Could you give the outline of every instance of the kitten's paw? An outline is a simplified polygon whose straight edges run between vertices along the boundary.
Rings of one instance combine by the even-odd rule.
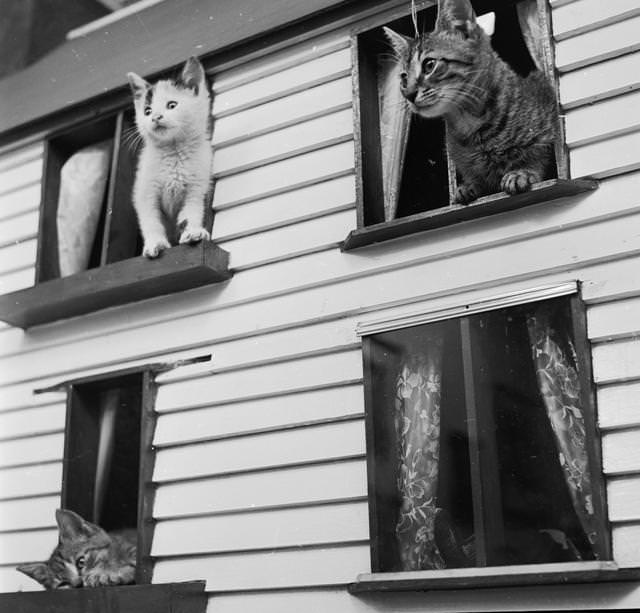
[[[163,251],[170,248],[170,244],[167,239],[163,238],[150,241],[145,241],[143,251],[143,255],[151,259],[158,257]]]
[[[528,191],[534,183],[540,181],[539,173],[529,170],[524,169],[522,170],[511,171],[505,174],[501,181],[500,188],[505,192],[511,195]]]
[[[205,228],[201,227],[197,227],[193,228],[186,228],[182,233],[179,239],[180,244],[192,243],[196,243],[201,241],[210,239],[210,234]]]
[[[456,190],[455,195],[453,200],[454,204],[467,204],[476,199],[479,195],[477,191],[474,186],[465,184],[459,184]]]

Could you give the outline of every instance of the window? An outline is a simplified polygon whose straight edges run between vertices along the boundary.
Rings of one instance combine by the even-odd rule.
[[[358,33],[353,39],[355,51],[354,90],[356,94],[356,133],[358,204],[358,226],[342,244],[345,250],[419,231],[435,228],[596,188],[593,181],[570,181],[561,126],[561,138],[555,148],[557,178],[537,184],[532,190],[511,197],[503,193],[484,196],[466,205],[452,204],[456,186],[456,170],[447,152],[445,123],[440,119],[426,119],[409,113],[400,92],[397,65],[392,56],[392,49],[381,28],[384,24],[397,32],[412,37],[415,29],[409,13]],[[551,53],[546,0],[521,0],[517,2],[504,2],[496,0],[472,0],[476,14],[481,17],[493,13],[495,26],[492,41],[493,48],[517,73],[525,76],[537,66],[554,81],[553,57]],[[435,2],[421,2],[422,10],[417,11],[417,26],[424,31],[433,31],[436,18]]]
[[[417,318],[389,331],[382,325],[363,337],[372,570],[379,574],[427,571],[425,578],[437,580],[439,570],[466,569],[466,578],[478,573],[485,577],[492,567],[543,565],[547,571],[563,563],[578,569],[610,560],[591,385],[589,353],[582,305],[577,295],[537,299],[534,293],[525,303],[510,307],[514,299],[497,301],[486,310],[464,308],[471,313],[456,317]]]

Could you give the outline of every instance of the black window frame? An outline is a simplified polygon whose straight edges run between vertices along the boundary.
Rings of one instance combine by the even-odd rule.
[[[351,35],[353,64],[354,118],[357,228],[350,232],[340,247],[345,251],[419,232],[450,225],[565,197],[596,189],[598,182],[590,179],[571,179],[566,142],[559,98],[559,89],[553,48],[551,24],[551,10],[548,0],[535,0],[543,31],[548,32],[544,43],[545,71],[555,91],[559,131],[559,136],[555,149],[557,177],[536,184],[530,191],[510,196],[502,192],[484,196],[466,205],[451,204],[451,198],[455,188],[455,170],[446,152],[441,153],[447,168],[438,171],[446,176],[449,199],[448,205],[396,218],[388,221],[384,221],[384,211],[377,83],[377,69],[378,53],[390,51],[383,41],[382,26],[389,25],[393,28],[396,24],[411,19],[409,6],[353,30]],[[434,18],[436,8],[434,0],[424,0],[415,4],[422,24],[425,11],[434,11],[430,18]],[[490,11],[492,5],[502,0],[471,0],[479,15]],[[432,120],[435,126],[438,122],[444,135],[443,120]],[[442,148],[446,148],[443,137]]]

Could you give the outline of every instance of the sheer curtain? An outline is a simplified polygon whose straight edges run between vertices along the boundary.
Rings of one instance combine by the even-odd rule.
[[[528,317],[527,323],[538,385],[555,438],[559,459],[574,508],[585,533],[591,543],[595,543],[596,529],[591,479],[586,448],[586,436],[577,359],[573,344],[567,334],[561,334],[552,327],[549,308],[543,305],[537,308],[534,314]]]
[[[396,527],[396,534],[402,570],[417,570],[446,568],[445,563],[435,543],[434,533],[437,510],[436,499],[438,482],[440,431],[441,382],[443,339],[440,335],[429,340],[422,351],[407,356],[403,361],[396,381],[395,424],[398,455],[398,468],[397,489],[402,502]]]

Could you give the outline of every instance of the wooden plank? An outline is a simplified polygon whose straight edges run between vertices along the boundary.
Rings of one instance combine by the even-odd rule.
[[[355,186],[353,176],[345,176],[272,197],[255,201],[237,207],[217,209],[215,217],[214,236],[218,242],[242,235],[264,231],[287,224],[301,221],[354,206],[355,200]]]
[[[343,241],[344,237],[356,224],[355,208],[352,209],[286,226],[227,241],[221,241],[219,246],[230,253],[230,268],[235,272],[250,267],[272,263],[282,259],[300,256],[318,251],[335,248]]]
[[[0,278],[0,295],[16,291],[30,287],[35,283],[35,265],[24,269],[9,273],[3,274]]]
[[[27,408],[22,410],[0,413],[0,438],[6,439],[7,438],[59,431],[64,429],[65,417],[65,403],[60,403],[31,409]]]
[[[227,280],[231,276],[227,269],[228,254],[209,241],[195,246],[187,245],[177,246],[166,252],[159,258],[153,260],[140,256],[62,278],[40,283],[32,288],[0,296],[0,319],[21,327],[28,327],[94,311],[100,309]]]
[[[17,166],[7,169],[0,173],[0,194],[7,194],[12,191],[32,185],[40,182],[43,171],[43,164],[42,160],[39,156],[38,158],[25,162]]]
[[[0,248],[0,274],[11,272],[34,266],[36,261],[37,239],[33,238],[21,242]]]
[[[352,103],[351,80],[347,77],[342,77],[324,84],[319,85],[274,101],[238,113],[227,117],[216,118],[213,136],[213,143],[214,147],[220,146],[253,136],[266,133],[279,128],[294,125],[309,118],[324,114],[335,108],[341,108]]]
[[[640,150],[640,130],[632,133],[614,137],[605,141],[583,146],[570,151],[571,166],[573,174],[578,177],[590,177],[601,178],[636,170],[640,168],[640,161],[636,152]]]
[[[62,462],[56,463],[4,469],[0,469],[0,499],[58,494],[60,492],[62,477]]]
[[[640,522],[634,524],[613,526],[612,533],[614,558],[621,568],[637,568],[640,564]]]
[[[599,342],[632,336],[640,334],[640,322],[637,315],[640,311],[640,297],[629,298],[590,306],[588,310],[588,332],[591,342]]]
[[[345,584],[351,581],[356,574],[369,567],[369,551],[367,545],[351,545],[342,547],[245,554],[231,554],[197,558],[173,559],[160,559],[156,563],[153,581],[181,580],[188,577],[198,576],[207,579],[207,591],[232,591],[252,589],[270,589]]]
[[[347,500],[363,500],[367,497],[366,467],[364,459],[358,459],[266,471],[159,485],[157,491],[154,517],[160,519],[235,512],[273,508],[282,508]]]
[[[23,214],[4,220],[0,223],[0,246],[5,246],[10,244],[24,241],[28,239],[34,239],[37,237],[38,223],[38,210],[33,210]]]
[[[572,148],[604,140],[608,138],[621,135],[640,130],[640,92],[631,92],[627,94],[588,106],[577,108],[566,113],[565,120],[567,143]]]
[[[6,500],[0,502],[0,525],[5,529],[16,530],[24,530],[48,528],[55,528],[56,524],[55,519],[55,510],[60,507],[60,496],[57,495],[34,498],[27,498],[15,500]]]
[[[52,434],[47,434],[13,440],[0,441],[0,467],[13,466],[58,460],[62,459],[62,453],[64,441],[64,434],[59,432]]]
[[[8,219],[15,216],[39,210],[41,191],[40,182],[18,189],[10,193],[0,196],[0,219]]]
[[[640,475],[634,475],[617,478],[609,479],[607,486],[608,514],[610,522],[628,522],[632,521],[636,522],[640,522]]]
[[[239,514],[174,520],[158,522],[155,531],[152,553],[154,557],[191,554],[209,554],[238,551],[272,550],[293,547],[360,542],[368,540],[367,501],[360,502],[325,505],[304,508],[282,509]]]
[[[640,88],[640,53],[636,52],[596,64],[562,75],[559,80],[560,90],[560,99],[562,107],[566,110],[636,90]]]
[[[44,150],[42,141],[37,143],[16,148],[3,153],[0,156],[0,173],[4,172],[13,167],[19,166],[38,158],[42,158]]]
[[[309,153],[287,160],[278,162],[217,180],[214,196],[214,207],[258,199],[268,196],[275,192],[287,191],[298,185],[327,178],[338,173],[342,173],[353,168],[353,143],[347,142]],[[291,177],[295,177],[295,185],[291,181]]]
[[[163,412],[225,403],[242,399],[250,399],[350,382],[361,379],[362,371],[360,351],[356,349],[337,353],[300,359],[294,362],[288,361],[247,368],[240,371],[223,372],[196,379],[164,385],[159,389],[156,401],[156,411]]]
[[[640,426],[640,381],[612,385],[600,386],[597,390],[598,412],[598,421],[601,429],[607,429],[624,428],[630,426]]]
[[[582,279],[582,297],[589,304],[596,304],[600,302],[606,302],[617,299],[624,299],[636,296],[640,294],[640,289],[635,278],[635,271],[636,257],[630,256],[615,263],[610,274],[601,276],[593,273],[584,275]]]
[[[256,165],[267,160],[294,154],[299,151],[309,149],[331,140],[349,136],[353,134],[353,118],[350,108],[299,123],[295,125],[244,141],[224,147],[219,147],[214,150],[213,165],[214,174],[229,174],[250,165]]]
[[[640,472],[640,430],[636,429],[617,432],[605,432],[602,437],[603,467],[604,473],[608,475],[628,474],[633,473]]]
[[[640,48],[640,41],[637,34],[640,28],[640,15],[616,22],[568,39],[557,42],[555,49],[556,67],[561,73],[570,71],[636,51]]]
[[[363,424],[361,420],[316,426],[205,443],[183,447],[162,449],[157,452],[154,476],[154,481],[159,482],[227,474],[324,461],[353,458],[363,456],[365,452]]]
[[[47,559],[56,545],[58,540],[58,531],[57,526],[47,530],[39,530],[35,531],[0,533],[0,564],[5,565],[37,560]]]
[[[158,420],[154,441],[156,447],[172,444],[215,439],[246,433],[253,433],[326,420],[338,419],[363,413],[361,385],[331,388],[283,396],[279,396],[257,400],[175,413],[161,414]]]
[[[626,380],[640,378],[640,338],[632,338],[634,339],[614,341],[595,345],[592,349],[595,382],[599,384],[620,382]]]
[[[616,2],[603,2],[599,0],[582,0],[578,2],[573,2],[564,6],[559,6],[553,10],[553,26],[554,38],[559,41],[574,36],[635,16],[640,12],[640,6],[637,0],[616,0]]]

